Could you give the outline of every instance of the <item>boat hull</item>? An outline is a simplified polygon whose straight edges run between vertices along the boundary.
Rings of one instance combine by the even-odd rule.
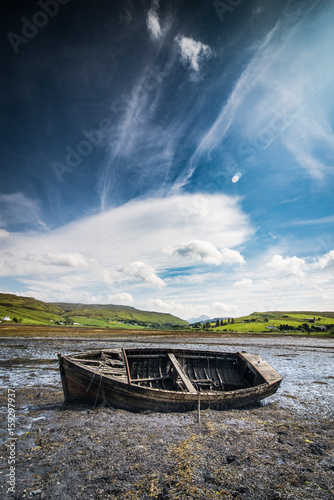
[[[272,369],[271,374],[276,374],[269,381],[264,379],[260,371],[247,360],[243,359],[245,369],[249,370],[254,378],[258,378],[256,385],[232,390],[197,390],[190,392],[186,390],[162,390],[158,388],[137,385],[136,380],[117,380],[112,376],[102,373],[91,367],[83,366],[77,359],[73,360],[70,356],[59,356],[61,378],[66,402],[97,405],[105,401],[112,407],[135,412],[147,410],[161,412],[184,412],[197,409],[199,402],[201,409],[210,408],[216,410],[223,410],[247,406],[255,403],[275,393],[280,385],[282,378]],[[257,363],[264,363],[267,373],[270,366],[257,356]],[[197,351],[182,351],[182,353],[191,352],[191,356],[195,358]],[[245,355],[239,353],[235,355],[241,358]],[[211,353],[217,357],[217,353]],[[200,352],[203,358],[203,351]]]

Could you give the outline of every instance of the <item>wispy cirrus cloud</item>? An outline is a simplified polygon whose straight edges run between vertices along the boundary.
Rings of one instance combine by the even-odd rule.
[[[141,70],[129,95],[122,94],[122,101],[117,99],[117,119],[107,147],[106,160],[100,173],[99,187],[102,210],[107,210],[109,198],[118,196],[122,202],[129,197],[129,188],[132,195],[144,192],[154,188],[156,184],[163,184],[163,179],[167,176],[172,159],[169,153],[169,146],[172,141],[170,133],[155,124],[155,120],[159,104],[164,90],[163,83],[168,74],[168,67],[163,68],[155,64],[154,59]],[[159,162],[159,169],[155,168]],[[126,177],[127,182],[123,183]]]
[[[306,226],[313,225],[317,226],[322,225],[333,224],[334,220],[334,215],[333,215],[328,216],[315,219],[294,220],[289,221],[284,224],[284,226]]]
[[[45,227],[45,225],[42,221],[41,209],[38,201],[31,198],[21,192],[15,192],[13,193],[4,193],[0,194],[0,224],[6,227],[11,225],[30,224],[36,226]]]
[[[215,150],[223,163],[228,161],[229,147],[226,141],[238,142],[238,148],[233,154],[233,162],[242,166],[249,165],[276,141],[280,141],[282,148],[290,154],[295,163],[295,168],[302,169],[312,178],[320,180],[333,171],[330,159],[334,153],[334,136],[331,124],[331,87],[334,77],[334,65],[329,48],[334,42],[332,26],[334,19],[334,10],[328,5],[324,5],[320,16],[312,16],[312,8],[319,3],[310,1],[305,4],[305,9],[291,11],[288,17],[280,18],[262,41],[250,48],[251,57],[246,67],[236,80],[230,93],[217,117],[202,138],[189,160],[186,167],[175,183],[174,190],[182,189],[189,181],[198,167],[209,160]]]

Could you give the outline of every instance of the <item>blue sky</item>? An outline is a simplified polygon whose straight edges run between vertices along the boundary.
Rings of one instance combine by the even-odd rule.
[[[334,58],[334,3],[322,0],[291,1],[136,1],[94,2],[90,0],[42,0],[38,2],[12,2],[2,19],[1,150],[0,219],[0,290],[50,301],[127,304],[142,309],[170,312],[186,319],[199,316],[234,316],[268,310],[333,310],[334,227],[333,184],[334,134]]]

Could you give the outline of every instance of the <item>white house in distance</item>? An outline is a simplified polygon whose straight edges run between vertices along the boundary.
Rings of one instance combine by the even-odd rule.
[[[8,316],[3,316],[2,319],[2,321],[10,321],[10,317]]]

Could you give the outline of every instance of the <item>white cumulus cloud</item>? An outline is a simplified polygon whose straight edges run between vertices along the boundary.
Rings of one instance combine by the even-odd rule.
[[[284,258],[280,255],[274,255],[269,262],[268,266],[274,269],[279,272],[284,272],[295,275],[300,276],[304,275],[305,264],[305,260],[301,258],[295,257],[297,256]]]
[[[213,302],[212,305],[213,308],[216,313],[215,316],[236,316],[240,315],[240,311],[238,307],[236,305],[232,304],[228,304],[220,302]]]
[[[230,265],[238,264],[241,265],[245,263],[244,257],[238,251],[231,249],[227,248],[223,248],[220,253],[221,253],[222,263]]]
[[[127,303],[132,303],[134,300],[131,294],[124,292],[125,293],[120,293],[111,295],[110,298],[111,302],[116,303],[114,302],[118,302],[122,304]]]
[[[198,317],[204,314],[210,318],[218,317],[235,316],[240,315],[240,311],[236,305],[219,302],[215,302],[208,304],[191,304],[182,302],[178,302],[173,300],[152,299],[148,301],[148,305],[160,312],[165,312],[173,314],[186,320],[191,317]]]
[[[125,279],[132,279],[141,281],[147,283],[149,283],[159,288],[166,286],[162,279],[159,278],[153,268],[145,263],[138,261],[136,261],[131,263],[124,266],[120,266],[118,269],[119,272],[124,275]]]
[[[207,45],[188,37],[183,36],[179,34],[175,39],[179,46],[180,50],[180,59],[183,65],[189,65],[192,70],[196,73],[198,73],[200,69],[200,63],[211,58],[213,54],[213,50]]]
[[[242,264],[245,262],[243,256],[238,251],[227,248],[223,248],[222,250],[218,250],[213,244],[207,241],[193,240],[181,244],[180,246],[173,251],[173,254],[192,259],[202,261],[207,264],[219,265],[224,264],[232,265],[235,264]]]
[[[162,33],[160,22],[158,14],[159,3],[157,0],[153,0],[151,7],[148,12],[146,21],[148,30],[151,37],[151,38],[155,39],[159,39]]]
[[[136,288],[136,301],[143,301],[142,305],[146,307],[150,286],[170,296],[172,286],[174,301],[181,277],[170,271],[172,259],[176,265],[185,258],[173,254],[174,249],[182,248],[183,242],[196,241],[210,242],[212,247],[202,250],[205,259],[216,258],[219,262],[232,257],[221,253],[220,249],[238,248],[249,240],[254,232],[248,216],[242,211],[238,197],[219,195],[182,194],[161,198],[156,197],[132,201],[122,206],[84,218],[53,230],[29,232],[11,232],[9,237],[0,244],[0,276],[10,277],[17,280],[43,300],[70,301],[86,301],[104,294],[104,304],[110,294],[128,292],[128,282]],[[194,275],[182,278],[198,283],[198,276]],[[163,251],[169,244],[172,249],[169,254]],[[193,314],[191,310],[188,317],[197,315],[195,309]],[[236,253],[233,258],[237,261],[241,258]]]
[[[320,268],[321,269],[325,269],[334,268],[334,250],[332,250],[326,254],[318,260],[318,265]]]

